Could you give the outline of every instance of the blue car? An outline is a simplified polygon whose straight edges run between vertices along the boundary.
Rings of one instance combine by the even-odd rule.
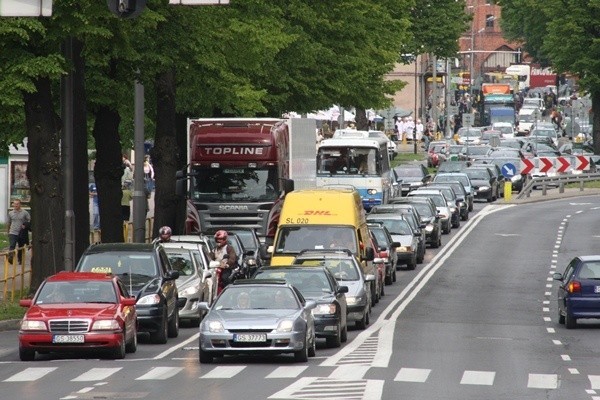
[[[578,319],[591,318],[600,318],[600,255],[576,256],[568,265],[563,273],[554,273],[553,278],[561,283],[558,289],[558,319],[560,324],[565,324],[567,329],[571,329],[576,328]]]

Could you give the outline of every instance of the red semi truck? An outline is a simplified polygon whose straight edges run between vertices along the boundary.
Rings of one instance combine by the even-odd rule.
[[[316,164],[315,157],[316,124],[314,120],[305,119],[248,118],[188,119],[188,170],[178,173],[177,191],[179,195],[187,194],[187,206],[186,233],[195,233],[229,227],[253,227],[261,237],[274,237],[284,196],[298,184],[306,186],[312,176],[314,181]],[[297,176],[294,183],[294,170]]]

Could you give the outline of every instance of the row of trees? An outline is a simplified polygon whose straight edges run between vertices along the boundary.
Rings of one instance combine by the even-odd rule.
[[[600,6],[599,2],[554,0],[536,1],[512,0],[496,0],[502,8],[502,27],[505,37],[510,40],[523,42],[525,50],[538,62],[544,66],[550,66],[558,73],[568,73],[578,76],[580,89],[590,94],[592,104],[593,122],[593,145],[595,154],[600,154],[600,99]]]
[[[27,138],[34,246],[32,288],[36,288],[45,277],[64,268],[64,205],[61,137],[60,80],[72,72],[74,107],[73,173],[76,257],[88,246],[88,149],[95,149],[94,173],[99,195],[103,242],[123,242],[120,208],[121,149],[133,147],[133,81],[137,80],[146,86],[146,137],[155,140],[151,155],[156,173],[155,226],[180,227],[184,202],[175,195],[174,172],[186,165],[186,117],[278,116],[287,111],[308,112],[338,104],[359,110],[389,107],[390,95],[402,89],[404,82],[385,79],[402,54],[431,52],[441,57],[456,55],[459,35],[468,28],[464,0],[338,0],[334,2],[303,0],[232,0],[227,7],[197,7],[169,6],[167,0],[147,0],[147,7],[140,17],[123,21],[109,12],[105,2],[94,0],[54,0],[52,18],[2,18],[0,22],[0,155],[6,155],[9,147]],[[60,48],[66,44],[73,52],[69,63]]]

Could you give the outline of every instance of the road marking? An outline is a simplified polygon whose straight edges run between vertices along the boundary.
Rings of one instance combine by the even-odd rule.
[[[215,368],[200,378],[204,379],[225,379],[232,378],[246,368],[246,366],[220,366]]]
[[[309,399],[330,400],[339,400],[340,398],[351,399],[360,399],[367,400],[378,399],[382,397],[384,382],[383,380],[338,380],[326,378],[310,377],[306,377],[300,379],[278,392],[270,396],[269,399]]]
[[[553,328],[548,327],[547,330],[548,333],[555,333],[555,329]]]
[[[547,389],[558,389],[558,376],[555,374],[528,374],[528,383],[527,388]]]
[[[93,390],[95,388],[93,387],[85,387],[87,388],[82,388],[82,389],[76,392],[77,393],[87,393]]]
[[[21,382],[34,381],[41,378],[57,369],[57,367],[49,367],[45,368],[41,367],[30,367],[4,380],[4,382]]]
[[[415,382],[422,383],[426,382],[431,372],[431,369],[406,368],[405,368],[401,368],[398,373],[394,379],[394,381],[409,382]]]
[[[72,382],[81,381],[99,381],[104,380],[122,369],[121,367],[117,368],[93,368],[86,372],[71,380]]]
[[[178,373],[184,369],[180,367],[155,367],[145,374],[135,379],[136,380],[165,380],[170,378],[174,376]]]
[[[571,361],[571,359],[569,355],[561,355],[562,360],[565,361]]]
[[[184,348],[185,350],[186,345],[194,341],[197,341],[199,337],[199,332],[198,332],[183,342],[169,348],[163,352],[159,354],[153,358],[154,360],[161,359],[174,352],[180,349],[180,348]]]
[[[359,380],[363,379],[365,374],[367,373],[371,366],[344,365],[338,367],[330,374],[328,378],[332,379],[349,380]]]
[[[305,370],[309,367],[306,366],[280,366],[265,377],[269,379],[274,378],[295,378],[301,374]]]
[[[464,371],[460,384],[469,385],[485,385],[492,386],[494,381],[495,376],[495,372],[489,371],[470,371],[466,370],[468,371]]]
[[[574,368],[570,368],[568,369],[570,373],[576,375],[581,373],[577,370],[579,369]]]
[[[562,345],[562,342],[559,340],[552,340],[553,344],[558,345]]]

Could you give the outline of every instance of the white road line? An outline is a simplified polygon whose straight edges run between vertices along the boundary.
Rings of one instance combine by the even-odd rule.
[[[199,337],[199,332],[193,335],[188,339],[183,342],[177,344],[177,345],[173,346],[161,353],[154,357],[153,359],[161,359],[185,346],[189,343],[195,341],[197,341]]]
[[[295,378],[299,376],[302,372],[308,368],[307,366],[281,366],[276,369],[266,376],[267,379],[284,378]]]
[[[298,380],[280,391],[270,396],[269,395],[269,399],[294,399],[293,395],[297,392],[301,390],[301,389],[310,385],[319,378],[315,377],[305,377]]]
[[[545,317],[542,319],[546,322],[550,322],[552,321],[550,317]]]
[[[527,388],[547,389],[558,389],[558,376],[555,374],[529,374],[528,379],[528,383]]]
[[[57,369],[57,367],[30,367],[4,380],[4,382],[21,382],[34,381],[41,378]]]
[[[552,328],[548,327],[547,330],[548,333],[554,333],[556,332],[554,328]]]
[[[180,367],[155,367],[145,374],[135,379],[136,380],[165,380],[170,378],[174,376],[178,373],[184,369]]]
[[[343,365],[338,367],[330,374],[328,378],[332,379],[351,380],[359,380],[363,379],[365,375],[371,367],[369,366]]]
[[[231,378],[239,373],[247,367],[245,366],[220,366],[215,368],[200,378],[205,379],[226,379]]]
[[[558,345],[562,345],[562,342],[559,340],[552,340],[553,344]]]
[[[93,368],[86,372],[71,380],[72,382],[81,381],[99,381],[104,380],[123,368],[119,367],[117,368]]]
[[[87,393],[93,390],[95,388],[93,387],[86,387],[84,388],[80,389],[82,390],[77,391],[77,393]]]
[[[563,355],[565,354],[561,355],[562,360],[565,361],[571,361],[571,359],[569,355]]]
[[[579,369],[574,368],[570,368],[568,369],[570,373],[576,375],[580,374],[581,373],[577,370]]]
[[[600,389],[600,375],[588,375],[588,379],[589,379],[591,385],[591,389],[596,390]]]
[[[422,383],[426,382],[431,372],[431,369],[406,368],[405,368],[401,368],[398,373],[394,379],[394,381],[409,382],[415,382]]]
[[[464,371],[460,384],[469,385],[485,385],[492,386],[494,381],[495,376],[495,372],[491,371],[470,371],[466,370],[468,371]]]

